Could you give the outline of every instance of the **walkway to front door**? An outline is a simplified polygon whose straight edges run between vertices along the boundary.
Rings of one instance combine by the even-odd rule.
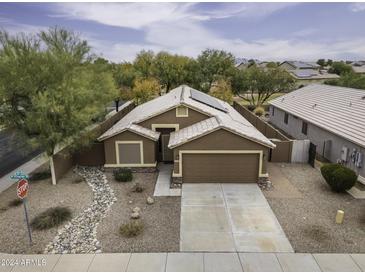
[[[159,163],[158,166],[159,174],[156,182],[153,196],[181,196],[181,189],[171,189],[170,187],[170,183],[173,166],[174,165],[170,164]]]
[[[183,184],[182,195],[180,234],[180,251],[204,251],[227,252],[231,251],[246,252],[294,252],[278,221],[262,193],[257,184]]]

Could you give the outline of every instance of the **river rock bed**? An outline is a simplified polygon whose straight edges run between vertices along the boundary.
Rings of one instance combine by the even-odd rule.
[[[93,199],[92,204],[58,231],[58,234],[54,239],[45,249],[44,253],[59,253],[63,254],[68,253],[97,253],[101,252],[101,245],[96,236],[97,232],[97,228],[100,222],[106,215],[113,203],[117,200],[112,189],[111,188],[105,175],[99,168],[91,167],[75,167],[74,172],[83,177],[92,190],[93,194]]]

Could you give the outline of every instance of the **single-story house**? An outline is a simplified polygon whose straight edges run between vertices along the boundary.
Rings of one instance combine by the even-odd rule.
[[[318,83],[323,83],[327,80],[338,79],[340,77],[336,74],[330,73],[325,69],[320,69],[320,66],[318,64],[310,62],[292,61],[284,61],[278,66],[289,72],[289,73],[296,81],[296,87],[304,86],[309,84]]]
[[[352,63],[351,64],[352,68],[355,73],[361,74],[365,74],[365,61],[357,61]]]
[[[365,145],[365,90],[334,86],[314,84],[299,89],[277,98],[269,102],[270,106],[270,122],[291,136],[297,139],[309,139],[316,147],[316,154],[332,162],[339,162],[352,169],[359,175],[359,181],[365,182],[365,169],[364,165]]]
[[[168,93],[136,107],[97,139],[104,143],[105,153],[105,167],[156,167],[158,162],[173,162],[173,170],[172,177],[174,181],[194,183],[207,182],[216,182],[229,183],[233,182],[248,183],[256,183],[259,179],[268,177],[266,168],[270,149],[276,148],[274,144],[262,134],[233,108],[227,103],[184,85],[172,90]]]
[[[284,61],[278,66],[280,67],[287,70],[294,70],[311,69],[318,69],[321,67],[317,64],[312,62],[292,61]]]

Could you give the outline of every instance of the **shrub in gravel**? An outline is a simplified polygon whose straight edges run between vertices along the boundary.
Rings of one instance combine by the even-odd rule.
[[[47,171],[43,171],[34,173],[29,177],[30,181],[38,181],[47,179],[51,177],[51,173],[48,169]]]
[[[127,168],[117,168],[119,169],[115,169],[113,172],[115,180],[119,182],[127,182],[132,181],[133,177],[132,170]]]
[[[12,200],[8,203],[9,208],[10,207],[16,207],[22,204],[22,200],[21,200],[17,198]]]
[[[263,116],[265,112],[265,109],[264,108],[259,106],[260,107],[256,107],[253,112],[254,112],[255,115],[259,117]]]
[[[132,221],[121,225],[121,226],[119,230],[120,234],[125,237],[133,237],[137,236],[143,232],[144,226],[142,222],[140,221]]]
[[[356,173],[352,170],[342,165],[338,164],[327,164],[321,167],[321,173],[325,180],[329,185],[333,191],[338,192],[343,192],[353,187],[357,181],[357,177]]]
[[[133,193],[134,192],[140,193],[143,192],[144,188],[138,183],[135,183],[132,189]]]
[[[32,220],[31,223],[32,228],[36,230],[42,230],[51,228],[59,225],[66,221],[70,220],[72,215],[70,209],[66,207],[53,207],[55,208],[50,208],[45,211],[41,213]]]
[[[81,177],[77,177],[73,179],[72,183],[74,184],[78,184],[84,181],[85,180]]]

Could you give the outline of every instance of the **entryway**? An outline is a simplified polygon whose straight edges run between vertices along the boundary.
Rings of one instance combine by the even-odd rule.
[[[236,251],[239,252],[293,252],[291,245],[284,233],[277,219],[257,184],[212,183],[190,184],[184,184],[182,190],[181,220],[180,229],[180,251],[195,251],[228,252]]]
[[[160,163],[161,161],[166,163],[169,162],[173,162],[173,152],[172,150],[168,148],[168,145],[170,137],[170,133],[176,130],[174,129],[176,128],[156,128],[155,130],[161,133],[158,143],[157,159]]]

